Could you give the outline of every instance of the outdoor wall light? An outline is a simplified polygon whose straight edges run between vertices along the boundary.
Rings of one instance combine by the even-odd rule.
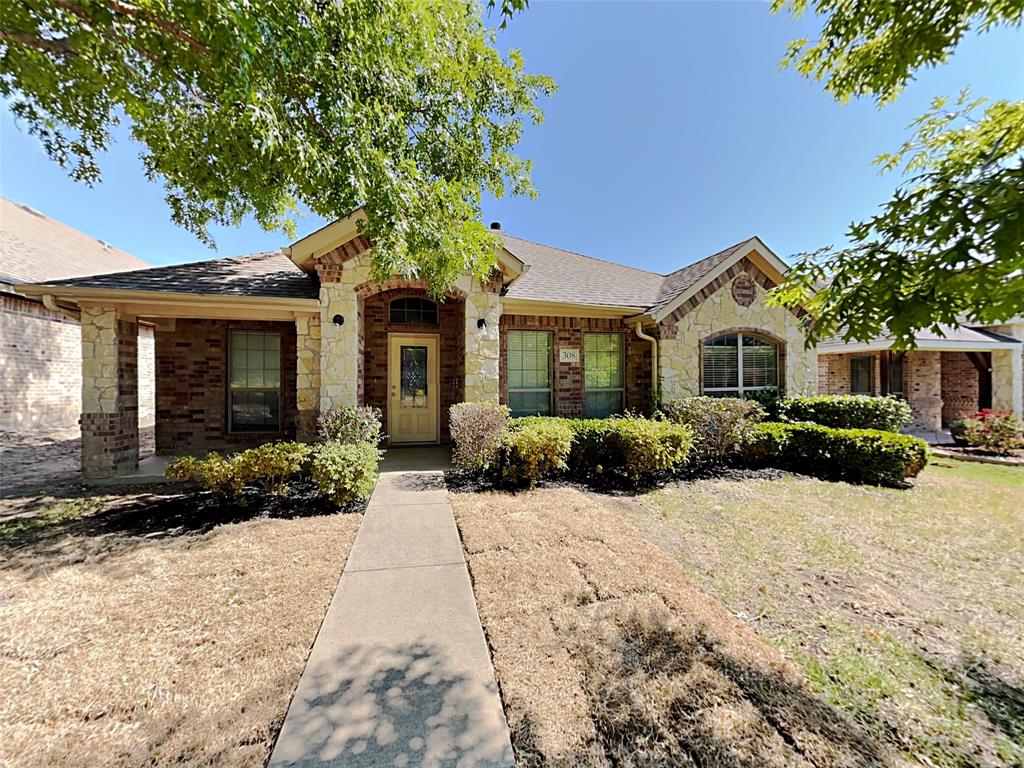
[[[340,314],[335,314],[332,319],[334,325],[338,326],[342,326],[345,321],[344,317]]]
[[[486,327],[486,319],[484,318],[479,318],[477,322],[477,325],[478,329],[482,329]]]

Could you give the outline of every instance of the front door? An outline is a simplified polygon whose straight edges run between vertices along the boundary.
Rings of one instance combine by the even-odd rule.
[[[426,442],[436,442],[438,438],[438,381],[437,338],[433,336],[405,335],[391,334],[389,338],[388,386],[389,390],[388,417],[388,430],[391,443]]]

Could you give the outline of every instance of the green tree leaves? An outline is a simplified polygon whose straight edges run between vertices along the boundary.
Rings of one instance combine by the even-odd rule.
[[[494,264],[495,242],[479,221],[481,194],[533,194],[529,163],[513,154],[525,120],[542,121],[536,101],[555,90],[550,79],[526,73],[518,51],[504,58],[496,51],[494,33],[484,26],[480,5],[451,0],[186,0],[28,0],[6,6],[0,28],[0,92],[49,154],[76,179],[91,184],[101,179],[98,157],[109,144],[111,128],[127,117],[133,137],[146,147],[142,158],[148,176],[163,181],[173,220],[209,243],[211,224],[235,225],[250,214],[264,227],[294,234],[293,215],[303,206],[327,218],[340,218],[361,205],[367,215],[363,233],[374,242],[374,265],[379,274],[416,274],[441,292],[465,269],[484,276]],[[517,8],[502,9],[505,19]]]
[[[895,152],[876,159],[883,172],[901,169],[907,179],[877,215],[849,227],[850,248],[827,247],[803,256],[773,298],[782,305],[807,307],[815,320],[808,343],[837,333],[845,339],[865,340],[889,332],[900,346],[913,347],[915,331],[959,322],[995,323],[1024,312],[1024,102],[972,100],[966,91],[951,105],[941,97],[912,126],[915,135]],[[1024,16],[1023,0],[926,0],[918,2],[819,0],[813,9],[826,17],[819,41],[794,41],[784,60],[806,76],[825,81],[825,88],[839,100],[871,95],[882,105],[895,98],[918,68],[942,63],[972,26],[984,31],[997,24],[1019,24]],[[787,6],[797,15],[807,9],[807,0],[775,1],[775,11]]]

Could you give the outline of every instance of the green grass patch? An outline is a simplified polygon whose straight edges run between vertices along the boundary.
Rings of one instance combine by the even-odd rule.
[[[17,517],[0,523],[0,540],[10,539],[28,532],[78,519],[95,513],[102,509],[107,497],[86,497],[61,500],[54,503],[38,513],[27,516]]]

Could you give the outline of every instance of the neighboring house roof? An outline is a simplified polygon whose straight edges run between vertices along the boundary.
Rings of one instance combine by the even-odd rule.
[[[317,277],[302,271],[283,251],[270,251],[241,256],[224,258],[71,279],[47,281],[45,285],[112,290],[165,292],[183,294],[314,299],[319,297],[319,283]]]
[[[939,325],[939,332],[929,329],[918,331],[915,335],[918,350],[974,351],[987,349],[1012,348],[1019,346],[1021,342],[1009,336],[993,332],[980,327]],[[833,337],[818,344],[818,352],[822,354],[837,354],[862,351],[877,351],[889,349],[894,341],[889,336],[880,336],[865,342],[852,341],[847,343],[838,337]]]
[[[144,261],[9,199],[0,197],[0,283],[7,284],[42,281],[147,267]]]

